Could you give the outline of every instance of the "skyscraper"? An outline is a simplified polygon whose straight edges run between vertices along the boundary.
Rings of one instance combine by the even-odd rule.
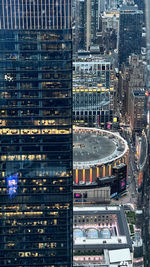
[[[90,46],[96,44],[97,36],[97,32],[99,24],[99,20],[98,5],[98,0],[86,0],[86,21],[85,25],[86,45],[86,50],[90,50]]]
[[[99,6],[98,8],[99,1],[97,0],[76,0],[76,5],[73,10],[75,10],[74,14],[73,29],[73,35],[74,51],[77,52],[77,50],[90,50],[90,46],[96,45],[97,43],[97,33],[99,26]]]
[[[73,38],[73,54],[77,56],[77,51],[80,50],[85,50],[86,46],[86,34],[85,36],[86,30],[85,26],[86,24],[86,8],[87,4],[86,0],[77,0],[75,3],[75,5],[72,10],[72,17],[73,23],[72,21],[73,34],[72,32]]]
[[[6,267],[13,266],[27,267],[36,266],[52,267],[57,266],[72,267],[72,123],[71,119],[72,103],[72,50],[71,17],[71,0],[1,0],[0,5],[0,136],[0,256],[0,266]]]
[[[91,40],[91,45],[95,45],[97,37],[97,32],[99,24],[99,20],[98,5],[98,0],[91,0],[91,12],[90,10],[91,14],[90,12],[91,17],[91,21],[90,30],[91,38],[90,42]]]
[[[143,11],[143,16],[144,22],[145,24],[145,0],[134,0],[134,3],[139,7],[137,8]]]
[[[86,19],[85,21],[86,13],[86,4],[85,0],[80,0],[79,3],[79,17],[78,24],[79,22],[78,27],[78,49],[86,50],[85,49],[85,27]]]
[[[128,64],[128,59],[129,57],[132,53],[139,54],[141,53],[142,35],[143,11],[139,10],[136,6],[123,6],[120,10],[120,17],[119,36],[119,49],[118,53],[119,59],[119,65],[120,67],[122,63]]]
[[[122,4],[122,0],[98,0],[99,9],[99,13],[103,13],[104,11],[108,11],[116,9]]]

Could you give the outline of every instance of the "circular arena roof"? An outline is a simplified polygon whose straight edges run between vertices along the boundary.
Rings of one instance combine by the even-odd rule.
[[[128,146],[126,141],[119,135],[118,134],[107,131],[100,129],[94,128],[76,127],[74,128],[73,143],[74,147],[73,154],[74,168],[88,168],[94,165],[102,165],[111,162],[120,158],[128,151]]]

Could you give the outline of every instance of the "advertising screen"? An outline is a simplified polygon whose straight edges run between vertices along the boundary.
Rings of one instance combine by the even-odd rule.
[[[80,193],[74,193],[74,198],[82,198],[82,194]]]
[[[11,175],[6,178],[7,186],[7,191],[10,197],[14,197],[12,196],[16,195],[17,191],[18,175],[19,174],[15,174]]]
[[[122,190],[126,188],[126,179],[124,177],[122,180],[121,178],[120,185],[120,189]]]

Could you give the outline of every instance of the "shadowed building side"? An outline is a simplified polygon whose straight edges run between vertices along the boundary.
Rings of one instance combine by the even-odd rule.
[[[3,0],[0,3],[0,136],[0,256],[0,266],[8,267],[19,266],[39,266],[44,267],[55,266],[72,267],[72,113],[72,42],[71,19],[71,0],[36,0],[32,1],[22,0],[11,1]]]

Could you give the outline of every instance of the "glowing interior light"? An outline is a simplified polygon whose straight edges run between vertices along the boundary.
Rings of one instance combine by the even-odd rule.
[[[11,175],[6,178],[7,182],[7,190],[10,197],[14,197],[12,196],[16,195],[17,191],[18,175],[19,174],[13,174],[15,175]]]

